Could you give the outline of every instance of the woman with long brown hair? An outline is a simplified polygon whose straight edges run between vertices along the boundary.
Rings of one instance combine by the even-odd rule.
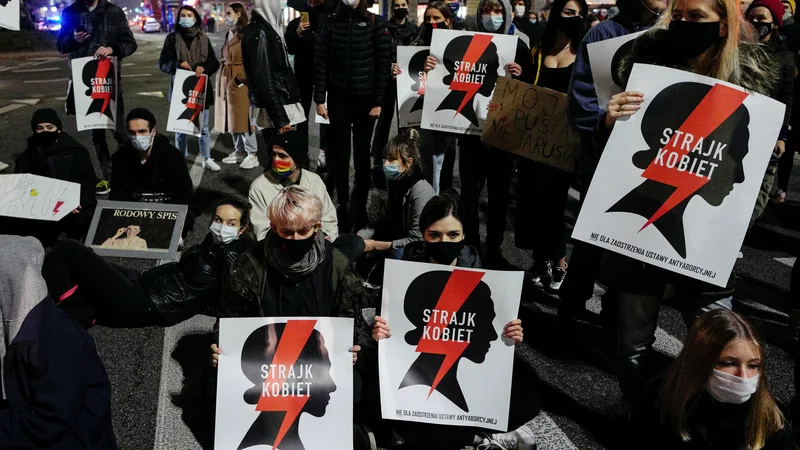
[[[219,132],[232,134],[235,151],[221,161],[227,164],[239,164],[240,169],[250,169],[260,166],[257,157],[257,140],[249,116],[250,103],[243,64],[241,39],[243,31],[249,20],[245,7],[240,3],[231,3],[226,9],[225,22],[230,28],[222,48],[222,68],[217,79],[217,98],[215,112],[215,127]]]
[[[672,365],[662,386],[655,397],[655,403],[644,401],[632,416],[631,429],[635,433],[628,442],[628,448],[660,450],[672,449],[779,450],[795,450],[790,425],[769,390],[766,377],[764,347],[751,324],[738,314],[728,310],[716,309],[700,316],[690,331],[681,353]]]

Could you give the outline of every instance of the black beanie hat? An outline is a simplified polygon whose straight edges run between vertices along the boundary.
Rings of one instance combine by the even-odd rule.
[[[292,158],[297,166],[303,168],[308,168],[308,140],[304,131],[299,129],[294,129],[275,136],[272,146],[278,146],[285,150]]]
[[[50,108],[45,108],[39,109],[33,114],[31,121],[31,125],[32,131],[36,131],[37,125],[44,123],[48,123],[52,124],[56,126],[58,130],[62,130],[62,123],[57,113],[54,109]]]

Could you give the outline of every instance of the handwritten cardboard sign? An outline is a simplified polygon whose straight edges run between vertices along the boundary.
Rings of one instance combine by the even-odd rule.
[[[54,221],[60,220],[80,205],[80,184],[31,174],[10,174],[8,175],[0,175],[0,215],[15,218]]]
[[[579,137],[569,125],[567,114],[567,98],[566,94],[514,80],[503,76],[498,80],[482,135],[482,141],[487,144],[532,160],[546,164],[569,173],[573,172],[578,153]]]

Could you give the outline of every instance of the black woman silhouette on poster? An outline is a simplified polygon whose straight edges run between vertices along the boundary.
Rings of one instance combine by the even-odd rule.
[[[199,77],[193,75],[186,78],[183,83],[182,88],[183,98],[181,102],[186,105],[186,109],[177,119],[187,120],[191,122],[196,128],[200,129],[200,117],[205,105],[205,97],[207,76],[203,75]]]
[[[82,80],[84,85],[88,88],[85,95],[91,98],[92,100],[85,114],[87,116],[94,113],[99,113],[107,116],[112,123],[115,121],[111,105],[111,101],[116,101],[116,69],[111,58],[100,58],[91,60],[84,65],[82,73]]]
[[[408,64],[408,73],[414,82],[411,87],[412,92],[418,93],[419,95],[415,100],[409,112],[421,111],[423,106],[427,74],[424,69],[426,58],[430,55],[430,50],[420,50],[413,55]]]
[[[474,126],[478,126],[478,119],[473,105],[474,95],[490,96],[494,89],[498,77],[499,59],[497,48],[490,35],[479,34],[456,37],[447,44],[443,57],[443,63],[449,74],[443,78],[443,83],[449,86],[449,92],[435,111],[448,110],[453,110],[470,121]]]

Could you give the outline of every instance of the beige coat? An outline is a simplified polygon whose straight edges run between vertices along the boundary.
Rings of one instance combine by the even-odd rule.
[[[217,78],[215,113],[215,129],[222,133],[249,133],[251,129],[249,114],[250,104],[247,86],[237,87],[236,79],[240,82],[245,82],[245,73],[243,68],[241,38],[238,34],[231,32],[227,37],[222,50],[222,67]]]

